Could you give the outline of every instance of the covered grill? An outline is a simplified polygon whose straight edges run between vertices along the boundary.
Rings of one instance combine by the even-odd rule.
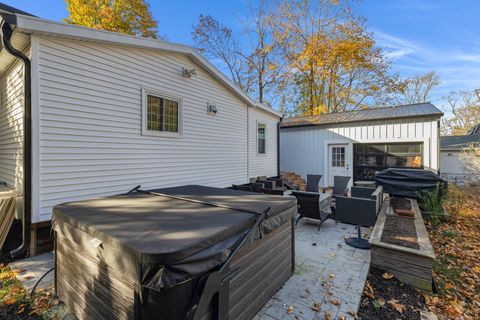
[[[440,184],[441,191],[444,192],[447,190],[447,181],[446,181],[438,175],[428,170],[416,169],[390,168],[376,174],[375,178],[377,186],[383,186],[384,191],[391,195],[399,197],[418,198],[421,191],[432,191]]]
[[[294,264],[292,219],[296,213],[296,200],[292,197],[283,197],[199,186],[179,187],[137,192],[91,200],[69,203],[56,206],[53,211],[54,215],[56,274],[56,288],[58,296],[82,319],[213,319],[219,313],[222,318],[239,319],[250,319],[277,290],[292,273]]]

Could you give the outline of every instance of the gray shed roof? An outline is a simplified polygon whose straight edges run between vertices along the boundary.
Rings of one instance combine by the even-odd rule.
[[[473,143],[478,144],[480,143],[480,135],[464,135],[462,136],[441,136],[440,139],[440,149],[443,150],[461,150],[466,147]]]
[[[444,114],[430,102],[425,103],[402,105],[391,107],[382,107],[363,110],[358,110],[342,112],[324,114],[309,116],[303,116],[288,118],[284,119],[281,124],[282,128],[294,127],[311,126],[326,125],[340,123],[344,123],[389,119],[407,118],[433,116],[440,118]]]

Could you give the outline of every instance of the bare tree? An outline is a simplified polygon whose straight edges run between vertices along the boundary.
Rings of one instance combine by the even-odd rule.
[[[229,73],[232,81],[244,92],[248,93],[252,86],[252,78],[248,72],[249,67],[246,60],[243,57],[242,48],[239,42],[233,35],[231,29],[208,15],[200,15],[198,24],[193,26],[192,37],[193,41],[196,47],[210,60],[221,64]]]
[[[423,103],[429,101],[432,90],[440,84],[440,80],[438,76],[435,71],[431,71],[425,74],[413,77],[407,80],[407,85],[403,94],[404,99],[404,103],[409,104],[419,103]]]
[[[282,64],[276,57],[277,43],[274,38],[271,31],[271,9],[266,0],[260,0],[256,6],[250,5],[248,18],[244,23],[251,50],[246,54],[242,54],[243,58],[247,61],[249,68],[249,75],[255,78],[256,93],[259,103],[264,103],[266,92],[274,86],[279,77],[282,68]]]
[[[480,98],[476,95],[474,91],[462,91],[452,92],[445,98],[449,105],[452,112],[452,116],[447,118],[442,119],[442,134],[463,135],[467,133],[470,128],[480,123]]]

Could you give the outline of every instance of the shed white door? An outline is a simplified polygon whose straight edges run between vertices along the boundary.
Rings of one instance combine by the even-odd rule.
[[[347,144],[333,144],[328,146],[329,157],[328,158],[328,185],[333,187],[334,181],[334,176],[350,176],[350,165],[351,157],[349,153],[349,149]]]

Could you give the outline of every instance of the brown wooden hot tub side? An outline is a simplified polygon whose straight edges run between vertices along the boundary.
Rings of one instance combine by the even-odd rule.
[[[383,229],[387,215],[388,203],[384,203],[378,217],[370,238],[371,250],[371,265],[387,271],[391,273],[400,281],[426,291],[432,291],[432,265],[435,255],[428,236],[426,228],[416,200],[411,200],[412,208],[416,212],[415,225],[419,247],[419,249],[415,249],[388,243],[381,241]]]
[[[87,245],[80,239],[68,239],[56,232],[55,252],[56,260],[56,288],[59,296],[69,306],[79,319],[100,319],[111,318],[113,314],[116,319],[165,319],[155,310],[159,310],[166,304],[177,303],[182,290],[189,288],[180,288],[174,295],[173,299],[168,298],[168,290],[158,296],[152,295],[148,302],[136,303],[135,293],[138,285],[126,274],[119,272],[120,266],[115,266],[115,249],[110,247],[111,257],[100,257],[96,250]],[[289,221],[261,239],[255,240],[243,248],[233,260],[231,266],[231,270],[241,267],[241,271],[230,281],[230,292],[229,309],[230,319],[241,320],[252,319],[258,311],[281,287],[286,280],[294,273],[294,236],[293,219]],[[156,298],[167,298],[162,307],[151,302]],[[138,316],[141,308],[149,308],[148,317]],[[95,285],[99,281],[103,283],[109,282],[109,292],[103,291],[106,286]],[[108,298],[109,304],[105,306],[104,299],[96,299],[100,296],[105,297],[106,294]],[[210,315],[205,315],[203,319],[211,319]]]

